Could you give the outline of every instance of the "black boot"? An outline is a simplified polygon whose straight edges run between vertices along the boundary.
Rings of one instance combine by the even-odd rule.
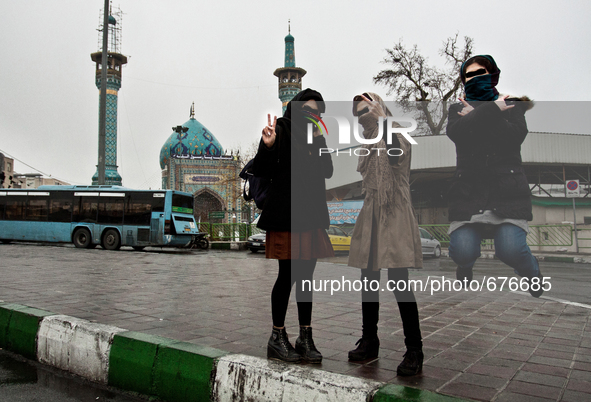
[[[456,269],[456,279],[460,281],[464,284],[464,288],[467,290],[468,289],[473,278],[473,272],[472,268],[467,269],[463,269],[458,266]],[[466,280],[466,282],[463,281]]]
[[[322,355],[316,348],[314,342],[312,338],[312,327],[300,327],[300,335],[297,339],[295,344],[295,348],[296,352],[300,355],[305,362],[312,363],[321,363],[322,359]]]
[[[397,368],[397,374],[400,376],[412,376],[417,374],[421,372],[423,363],[424,356],[422,351],[418,350],[410,349],[404,354],[404,358],[400,365]]]
[[[286,362],[297,363],[301,361],[301,357],[295,350],[289,341],[285,328],[280,329],[274,328],[272,334],[268,342],[267,353],[267,358],[279,360]]]
[[[376,334],[375,336],[369,337],[364,336],[356,342],[357,348],[348,352],[348,359],[351,361],[361,361],[379,357],[378,356],[380,343]]]
[[[536,298],[538,298],[542,295],[544,291],[543,286],[543,278],[544,280],[542,273],[541,273],[538,268],[538,273],[537,277],[539,280],[536,285],[532,285],[532,279],[534,278],[529,278],[527,282],[528,284],[528,290],[531,295]],[[533,290],[531,286],[535,286],[538,290]]]

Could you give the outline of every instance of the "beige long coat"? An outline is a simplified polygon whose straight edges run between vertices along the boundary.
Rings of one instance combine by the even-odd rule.
[[[420,235],[411,201],[409,181],[411,156],[411,145],[402,135],[397,134],[403,154],[399,159],[397,164],[392,166],[395,178],[394,197],[394,209],[388,213],[386,208],[379,206],[376,190],[367,189],[363,206],[358,216],[352,236],[348,266],[367,269],[372,255],[370,268],[375,271],[384,268],[422,268],[422,253]]]

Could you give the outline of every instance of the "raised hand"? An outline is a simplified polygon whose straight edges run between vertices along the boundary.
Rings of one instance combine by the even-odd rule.
[[[507,99],[509,95],[504,95],[495,101],[495,102],[501,111],[505,111],[506,110],[514,107],[516,105],[508,105],[505,103],[506,97]]]
[[[382,117],[386,117],[386,114],[382,108],[382,107],[379,102],[371,100],[362,94],[361,97],[367,103],[368,107],[368,114],[369,114],[375,117],[376,119],[381,116]]]
[[[458,113],[461,117],[465,116],[473,110],[474,110],[474,107],[469,104],[465,99],[459,98],[458,98],[463,105],[464,106],[462,110],[459,112]]]
[[[271,116],[272,115],[268,114],[268,125],[262,129],[262,139],[264,143],[268,148],[272,147],[275,141],[276,137],[276,130],[275,132],[277,122],[277,118],[275,115],[273,122],[271,122]]]

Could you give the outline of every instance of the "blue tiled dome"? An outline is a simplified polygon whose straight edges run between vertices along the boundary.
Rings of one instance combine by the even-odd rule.
[[[210,131],[194,118],[192,118],[181,126],[189,128],[186,133],[181,133],[173,132],[164,144],[161,150],[160,157],[160,165],[162,170],[167,165],[171,157],[175,155],[188,157],[193,156],[221,156],[224,152],[222,146]]]

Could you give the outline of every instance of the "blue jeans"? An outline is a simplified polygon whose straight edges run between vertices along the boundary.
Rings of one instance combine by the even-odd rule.
[[[530,249],[526,242],[527,233],[522,229],[510,223],[504,223],[499,225],[467,224],[452,232],[450,238],[449,255],[461,270],[472,270],[476,259],[480,257],[481,243],[484,234],[491,234],[494,240],[495,250],[495,254],[497,258],[514,269],[515,273],[521,276],[530,278],[538,276],[539,272],[539,266],[537,260],[532,254]]]

